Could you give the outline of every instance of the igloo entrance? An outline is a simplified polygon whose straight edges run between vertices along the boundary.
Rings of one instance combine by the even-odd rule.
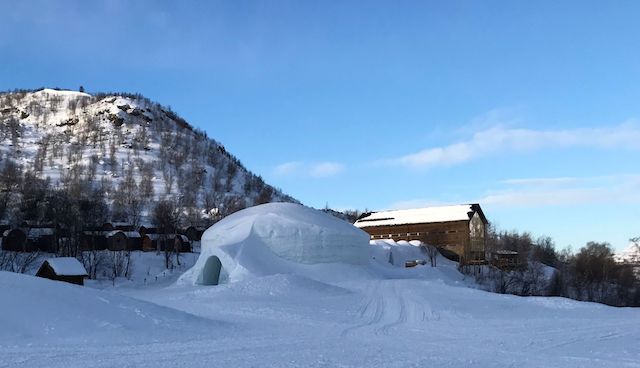
[[[203,268],[199,278],[198,283],[202,285],[218,285],[219,281],[220,273],[222,266],[220,259],[216,256],[209,256]]]

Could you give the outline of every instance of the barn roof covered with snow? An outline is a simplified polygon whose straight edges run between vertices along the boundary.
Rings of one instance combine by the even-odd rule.
[[[56,258],[50,258],[45,261],[52,268],[56,275],[63,276],[86,276],[87,273],[84,267],[76,258],[70,257],[58,257]]]
[[[469,221],[477,211],[484,223],[488,223],[479,204],[464,204],[457,205],[430,207],[411,209],[373,212],[364,214],[353,224],[359,228],[378,226],[387,226],[411,224],[430,223],[464,221]]]

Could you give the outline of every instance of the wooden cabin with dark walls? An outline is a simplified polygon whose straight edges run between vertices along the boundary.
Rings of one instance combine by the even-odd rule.
[[[27,233],[24,229],[18,228],[13,229],[5,230],[3,234],[2,245],[2,250],[9,251],[23,252],[28,251],[27,246]]]
[[[486,263],[486,229],[488,222],[479,204],[466,204],[461,205],[430,207],[415,209],[384,211],[364,213],[357,219],[354,225],[369,233],[372,240],[381,239],[391,239],[395,241],[406,240],[404,241],[418,240],[437,247],[445,257],[458,261],[462,264],[481,264]]]
[[[41,277],[53,280],[66,282],[79,285],[84,285],[84,278],[88,276],[84,267],[76,258],[70,257],[59,257],[57,258],[51,258],[44,261],[36,274],[37,277]]]

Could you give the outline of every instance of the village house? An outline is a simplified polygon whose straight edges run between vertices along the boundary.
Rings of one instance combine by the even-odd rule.
[[[20,252],[31,251],[27,249],[27,232],[23,229],[17,228],[12,229],[8,229],[3,232],[2,246],[2,250],[9,251],[15,251]]]
[[[109,250],[113,251],[164,250],[165,245],[180,252],[192,252],[192,242],[200,240],[203,230],[192,226],[185,229],[178,229],[176,233],[162,235],[158,233],[158,229],[150,226],[139,226],[139,232],[135,230],[133,225],[121,223],[106,223],[100,226],[86,227],[80,234],[79,242],[81,251],[94,251]],[[0,239],[1,249],[5,251],[26,252],[42,251],[55,254],[58,250],[57,239],[63,239],[69,236],[68,231],[48,225],[29,224],[25,222],[20,227],[12,228],[7,225],[0,228]]]
[[[174,249],[182,253],[192,251],[190,240],[185,235],[177,234],[162,234],[153,233],[149,234],[145,234],[142,238],[142,250],[147,251],[165,251],[167,246],[173,247],[169,249]]]
[[[39,269],[36,274],[37,277],[41,277],[53,280],[66,282],[79,285],[84,285],[84,278],[88,276],[84,267],[76,258],[70,257],[60,257],[56,258],[52,258],[45,260]]]
[[[520,262],[519,253],[515,251],[507,250],[498,250],[491,253],[491,257],[490,262],[495,267],[505,270],[512,270],[518,268],[522,266]]]
[[[418,240],[437,247],[445,257],[459,261],[463,264],[481,264],[486,262],[485,250],[486,246],[486,228],[488,222],[479,204],[466,204],[462,205],[443,206],[414,209],[385,211],[365,213],[358,218],[354,225],[369,233],[372,240],[379,239],[391,239],[395,241],[406,240],[404,241]]]

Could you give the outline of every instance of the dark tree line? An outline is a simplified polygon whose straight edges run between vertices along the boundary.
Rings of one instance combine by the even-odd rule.
[[[518,251],[519,267],[511,270],[501,270],[493,267],[485,274],[479,277],[479,281],[495,292],[522,295],[562,296],[578,300],[598,302],[616,306],[640,306],[640,280],[632,265],[619,263],[614,260],[614,251],[609,243],[590,242],[574,253],[569,247],[558,252],[552,238],[545,236],[535,239],[528,233],[520,233],[513,231],[497,231],[491,228],[488,234],[488,253],[500,250]]]

